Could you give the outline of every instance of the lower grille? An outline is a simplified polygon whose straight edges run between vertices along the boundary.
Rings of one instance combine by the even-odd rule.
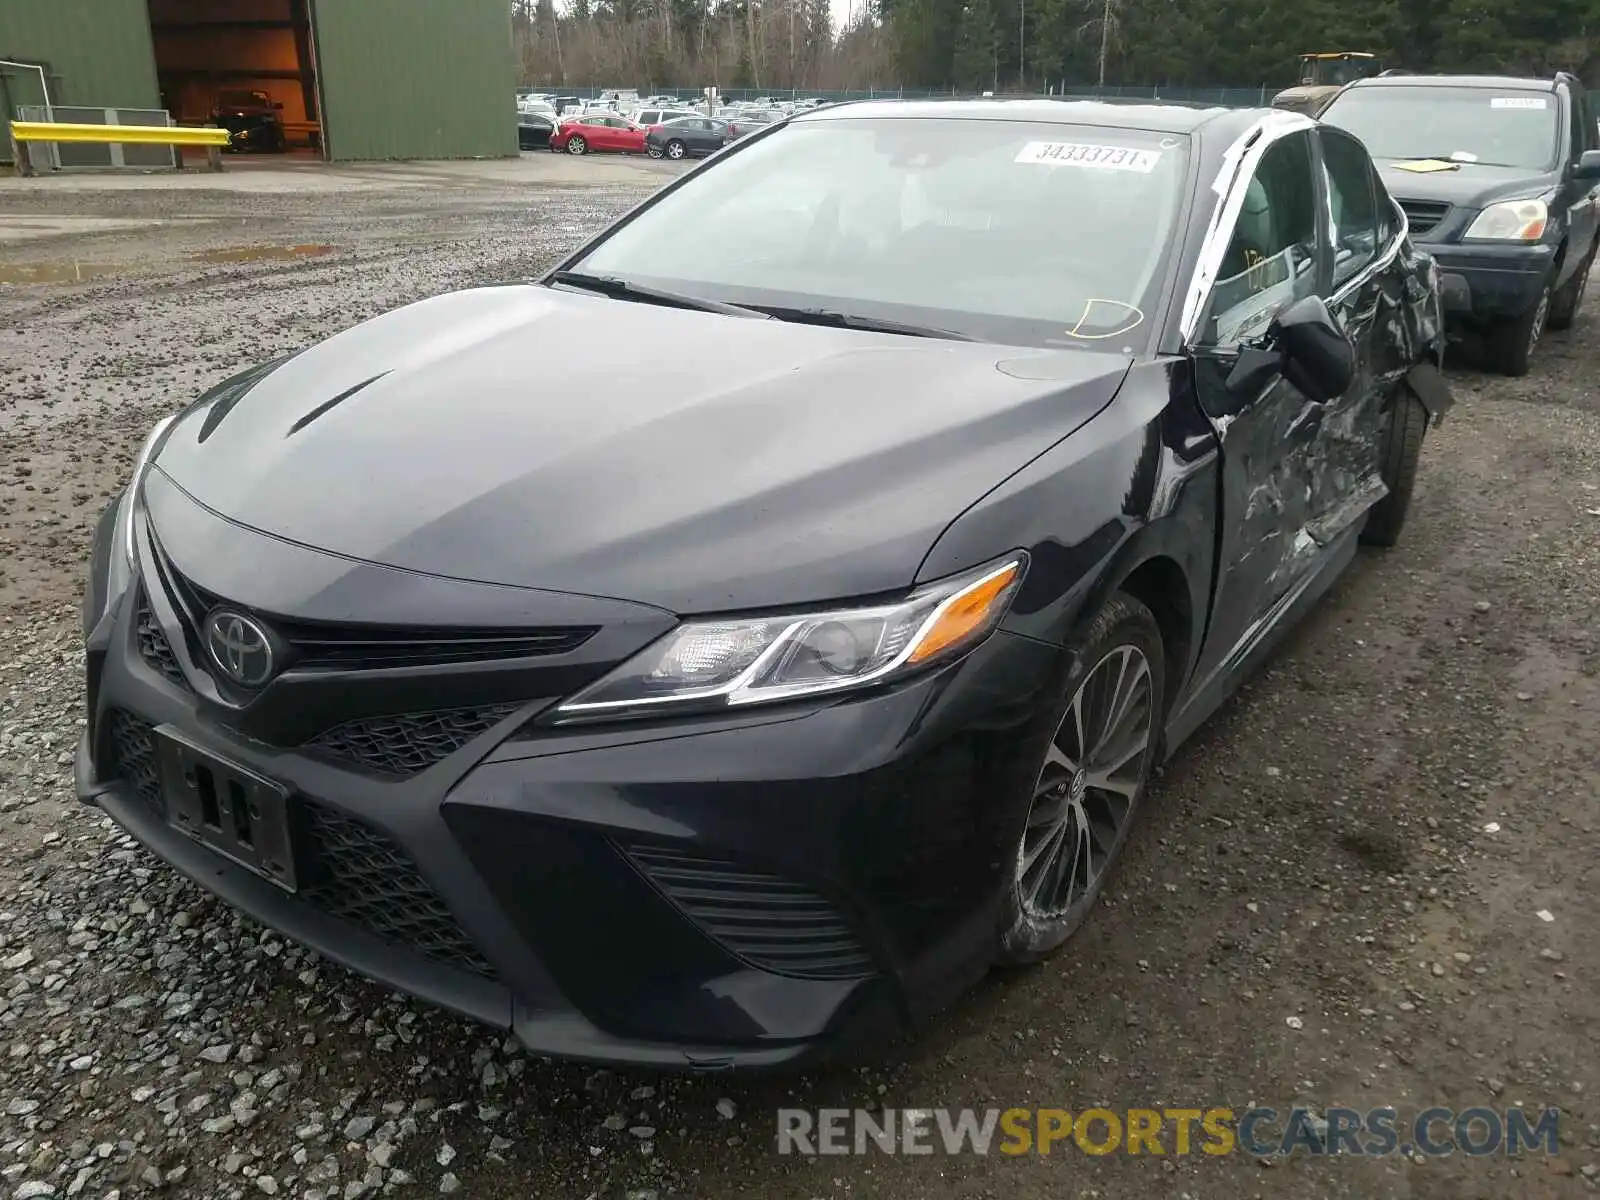
[[[139,655],[144,662],[174,686],[187,689],[188,685],[173,649],[142,591],[139,595],[135,620],[135,636]]]
[[[400,777],[411,776],[433,766],[517,710],[518,705],[508,704],[446,711],[357,719],[327,730],[305,745],[307,749],[371,772]]]
[[[839,913],[826,899],[805,886],[749,868],[728,859],[663,845],[629,844],[624,851],[643,873],[697,925],[734,955],[759,968],[779,975],[815,979],[851,979],[868,977],[875,972],[869,955]]]
[[[304,798],[297,846],[309,859],[297,897],[330,915],[361,927],[381,940],[406,948],[443,964],[493,979],[495,974],[408,855],[388,837],[359,820]],[[165,809],[157,769],[152,726],[115,708],[107,713],[105,777],[123,779],[152,812],[164,818]]]
[[[110,710],[106,722],[107,756],[105,775],[126,781],[134,790],[142,802],[158,815],[164,815],[164,802],[162,797],[151,727],[121,710]]]
[[[400,847],[378,831],[345,814],[308,801],[304,805],[308,835],[324,872],[323,877],[300,891],[306,900],[329,914],[362,926],[382,939],[409,948],[436,961],[492,978],[495,970],[479,954],[444,903]]]
[[[1396,201],[1406,216],[1410,232],[1414,235],[1424,234],[1432,230],[1448,215],[1451,206],[1446,202],[1403,199]]]

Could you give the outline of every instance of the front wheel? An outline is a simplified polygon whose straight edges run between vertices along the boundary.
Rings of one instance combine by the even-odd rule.
[[[1073,667],[1044,727],[1048,732],[1016,842],[1012,883],[1001,910],[997,958],[1001,963],[1017,964],[1040,961],[1064,943],[1083,922],[1098,897],[1120,852],[1157,761],[1164,707],[1164,655],[1160,629],[1149,609],[1133,597],[1118,593],[1103,606],[1075,641]]]
[[[663,156],[663,151],[659,146],[652,144],[647,146],[647,155],[653,159],[661,159]]]
[[[1428,422],[1428,414],[1421,401],[1409,387],[1402,383],[1396,398],[1384,444],[1381,476],[1389,493],[1372,508],[1361,534],[1361,542],[1388,548],[1396,543],[1407,515],[1422,445]]]
[[[1501,374],[1514,377],[1526,375],[1529,369],[1532,356],[1546,327],[1551,312],[1553,292],[1550,279],[1546,278],[1535,303],[1523,314],[1495,324],[1488,332],[1486,349],[1489,366]]]
[[[684,158],[686,153],[686,146],[682,141],[674,139],[667,144],[666,149],[666,154],[669,159],[674,160],[680,160]]]
[[[566,146],[566,152],[573,155],[583,155],[587,153],[588,148],[585,138],[575,135],[568,139]]]
[[[1569,280],[1553,293],[1546,327],[1559,331],[1571,328],[1585,296],[1587,279],[1595,256],[1595,249],[1591,249]]]

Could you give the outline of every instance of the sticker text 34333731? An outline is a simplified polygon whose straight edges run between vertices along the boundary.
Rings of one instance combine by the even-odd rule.
[[[1161,157],[1161,151],[1131,147],[1080,143],[1035,141],[1025,144],[1015,157],[1014,162],[1148,173],[1154,170]]]

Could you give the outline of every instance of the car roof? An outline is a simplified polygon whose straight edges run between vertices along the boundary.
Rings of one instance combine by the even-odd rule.
[[[867,100],[842,103],[791,117],[793,123],[836,121],[873,117],[966,119],[1086,125],[1188,134],[1209,126],[1207,132],[1226,137],[1240,134],[1270,109],[1253,108],[1239,109],[1154,101],[1123,103],[1095,99],[999,97],[979,99],[895,100]]]
[[[1518,88],[1526,90],[1555,91],[1555,79],[1493,75],[1463,75],[1400,75],[1372,77],[1352,82],[1348,87],[1366,89],[1377,86],[1386,87],[1437,87],[1446,86],[1463,88],[1499,89]]]

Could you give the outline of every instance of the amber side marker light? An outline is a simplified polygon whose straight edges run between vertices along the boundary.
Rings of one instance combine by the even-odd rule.
[[[1020,564],[1012,562],[952,597],[936,612],[907,660],[910,664],[923,662],[960,643],[976,633],[986,630],[998,616],[997,609],[1003,609],[1020,574]]]

